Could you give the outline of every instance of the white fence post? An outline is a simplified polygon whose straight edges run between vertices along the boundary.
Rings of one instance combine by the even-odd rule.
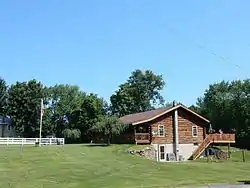
[[[35,143],[39,140],[41,139],[37,138],[12,138],[6,137],[8,138],[1,138],[0,136],[0,145],[4,144],[5,145],[35,145]],[[65,145],[64,140],[64,138],[44,138],[40,141],[44,142],[40,144],[51,145],[57,145],[57,140],[61,142],[59,143]]]

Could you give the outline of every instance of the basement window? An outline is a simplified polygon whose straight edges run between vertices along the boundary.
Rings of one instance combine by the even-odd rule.
[[[158,136],[162,137],[166,136],[165,135],[164,125],[158,125]]]
[[[198,127],[196,126],[192,126],[192,135],[193,137],[197,137],[198,135]]]

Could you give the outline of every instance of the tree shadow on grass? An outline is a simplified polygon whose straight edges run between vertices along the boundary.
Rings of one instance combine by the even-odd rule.
[[[238,181],[238,182],[246,185],[250,185],[250,180],[245,180],[241,181]]]
[[[104,143],[98,143],[96,144],[87,144],[83,146],[86,147],[105,147],[112,146]]]

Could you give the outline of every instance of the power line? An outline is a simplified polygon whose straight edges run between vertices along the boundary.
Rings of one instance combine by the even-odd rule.
[[[237,74],[236,76],[236,80],[237,80],[241,79],[239,78],[241,74],[244,69],[241,65],[231,62],[229,58],[213,51],[214,50],[210,50],[206,45],[202,44],[201,44],[197,42],[192,38],[187,36],[188,35],[184,35],[181,33],[175,28],[171,27],[167,27],[170,32],[178,37],[181,37],[187,41],[188,41],[201,50],[203,50],[207,51],[207,53],[212,55],[212,56],[216,57],[228,66],[229,64],[230,66],[235,68],[235,73]],[[246,79],[250,79],[249,75]],[[248,44],[247,47],[250,47],[250,44]]]
[[[237,68],[239,68],[241,67],[237,64],[231,63],[228,57],[226,57],[217,53],[212,50],[209,50],[209,48],[203,44],[198,43],[193,39],[190,37],[185,36],[183,35],[174,28],[172,27],[167,27],[170,32],[174,34],[177,34],[177,36],[181,36],[186,40],[187,40],[191,43],[192,43],[200,49],[203,50],[207,50],[208,53],[216,57],[222,61],[228,64],[228,63]]]

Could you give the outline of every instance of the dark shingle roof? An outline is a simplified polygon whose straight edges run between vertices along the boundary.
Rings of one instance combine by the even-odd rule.
[[[120,118],[120,121],[125,124],[134,124],[132,125],[140,124],[144,122],[147,122],[152,120],[156,118],[161,116],[162,115],[180,107],[187,111],[188,111],[194,115],[207,122],[209,122],[209,120],[205,118],[193,111],[189,109],[182,104],[179,104],[175,106],[164,107],[166,108],[161,108],[153,110],[143,112],[132,114],[127,115]]]
[[[169,107],[156,109],[148,111],[132,114],[127,115],[120,118],[121,122],[125,124],[131,124],[136,122],[143,121],[148,119],[153,118],[153,117],[173,108],[172,106]]]

